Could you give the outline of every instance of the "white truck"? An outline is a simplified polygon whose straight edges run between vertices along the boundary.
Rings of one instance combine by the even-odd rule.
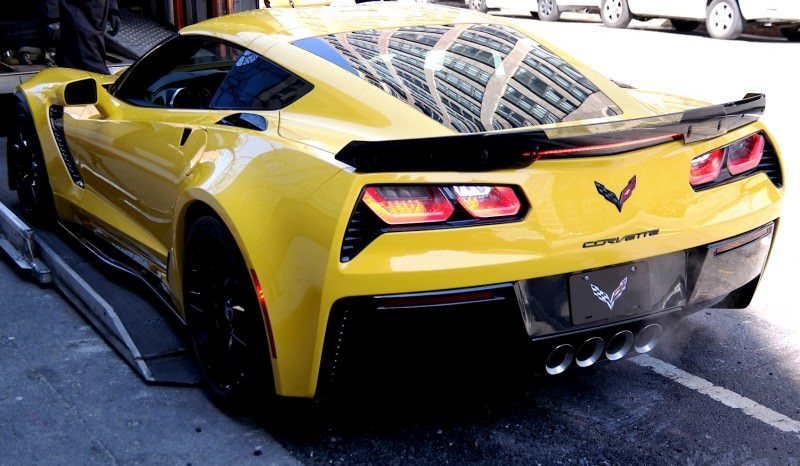
[[[669,18],[676,29],[687,31],[695,29],[703,21],[710,36],[719,39],[737,39],[748,22],[759,23],[780,28],[784,36],[791,40],[800,40],[798,29],[800,25],[800,1],[796,0],[600,0],[601,17],[605,25],[612,27],[625,28],[632,19]]]
[[[599,11],[603,22],[607,27],[626,28],[632,19],[668,18],[676,29],[682,31],[692,31],[705,21],[709,36],[720,39],[736,39],[741,35],[747,23],[758,23],[768,26],[780,28],[786,38],[792,40],[800,40],[800,0],[465,0],[466,4],[475,10],[486,11],[490,9],[524,9],[538,15],[541,20],[555,21],[559,19],[561,12],[581,10],[590,11]]]
[[[578,11],[599,12],[600,4],[600,0],[465,0],[465,4],[474,10],[485,12],[492,9],[507,9],[512,10],[527,11],[545,21],[557,21],[560,17],[561,13],[565,11]]]

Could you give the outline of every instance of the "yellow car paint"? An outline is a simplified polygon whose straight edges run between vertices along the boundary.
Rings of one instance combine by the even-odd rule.
[[[338,9],[260,10],[209,20],[186,28],[180,33],[216,36],[248,48],[284,66],[314,84],[314,91],[279,112],[259,112],[269,123],[265,133],[214,124],[231,111],[146,108],[124,103],[101,86],[97,105],[67,108],[64,116],[69,145],[88,184],[84,190],[71,182],[50,130],[47,111],[64,83],[90,77],[107,86],[118,78],[65,69],[47,69],[21,86],[38,130],[60,219],[81,223],[147,258],[149,268],[164,278],[180,313],[182,308],[182,265],[187,213],[201,204],[213,210],[230,229],[247,263],[262,284],[277,355],[272,361],[276,393],[283,396],[314,397],[328,316],[333,303],[344,297],[447,289],[506,282],[594,268],[682,250],[748,231],[778,218],[784,189],[775,187],[763,173],[705,191],[694,192],[687,181],[692,158],[758,131],[769,132],[759,121],[715,139],[686,145],[678,141],[616,156],[539,161],[527,168],[479,173],[432,172],[360,174],[333,159],[333,155],[352,140],[377,140],[450,135],[455,132],[336,66],[290,44],[295,39],[358,29],[423,24],[489,23],[508,24],[501,19],[462,10],[419,5],[385,4]],[[513,184],[522,187],[531,207],[524,221],[499,225],[386,234],[379,237],[351,262],[339,261],[343,233],[362,188],[371,183]],[[623,114],[595,122],[643,117],[697,106],[697,102],[622,89],[551,45],[544,43],[591,80],[623,110]],[[634,174],[640,186],[620,213],[595,192],[594,180],[618,192]],[[660,228],[659,236],[588,250],[581,247],[584,242]],[[183,145],[179,144],[185,128],[193,131]]]

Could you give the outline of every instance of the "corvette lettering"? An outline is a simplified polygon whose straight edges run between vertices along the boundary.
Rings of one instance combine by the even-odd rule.
[[[585,242],[582,248],[589,248],[625,242],[649,237],[656,236],[660,233],[660,229],[656,229],[638,233],[617,237]]]

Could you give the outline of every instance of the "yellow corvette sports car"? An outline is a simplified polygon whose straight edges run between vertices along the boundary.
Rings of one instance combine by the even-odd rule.
[[[359,373],[358,359],[372,354],[391,330],[404,329],[400,341],[412,347],[433,321],[448,335],[475,325],[525,343],[542,371],[552,374],[651,350],[661,337],[665,323],[710,306],[741,308],[749,304],[769,255],[784,192],[779,149],[761,121],[765,96],[750,94],[738,101],[716,106],[623,87],[603,77],[556,48],[499,18],[456,8],[384,3],[341,8],[260,10],[213,19],[185,28],[114,77],[67,69],[48,69],[19,87],[17,128],[9,143],[9,180],[31,220],[56,225],[144,276],[186,324],[209,390],[222,404],[265,394],[300,397],[321,396]]]

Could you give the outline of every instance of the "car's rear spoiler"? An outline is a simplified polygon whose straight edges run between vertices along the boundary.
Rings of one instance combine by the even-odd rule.
[[[336,159],[353,167],[360,172],[415,171],[479,171],[523,167],[543,158],[613,155],[678,140],[688,143],[714,138],[757,120],[764,112],[767,98],[762,94],[748,94],[742,100],[659,116],[586,125],[565,126],[548,129],[527,129],[516,131],[489,132],[440,137],[385,141],[352,141],[336,155]]]

